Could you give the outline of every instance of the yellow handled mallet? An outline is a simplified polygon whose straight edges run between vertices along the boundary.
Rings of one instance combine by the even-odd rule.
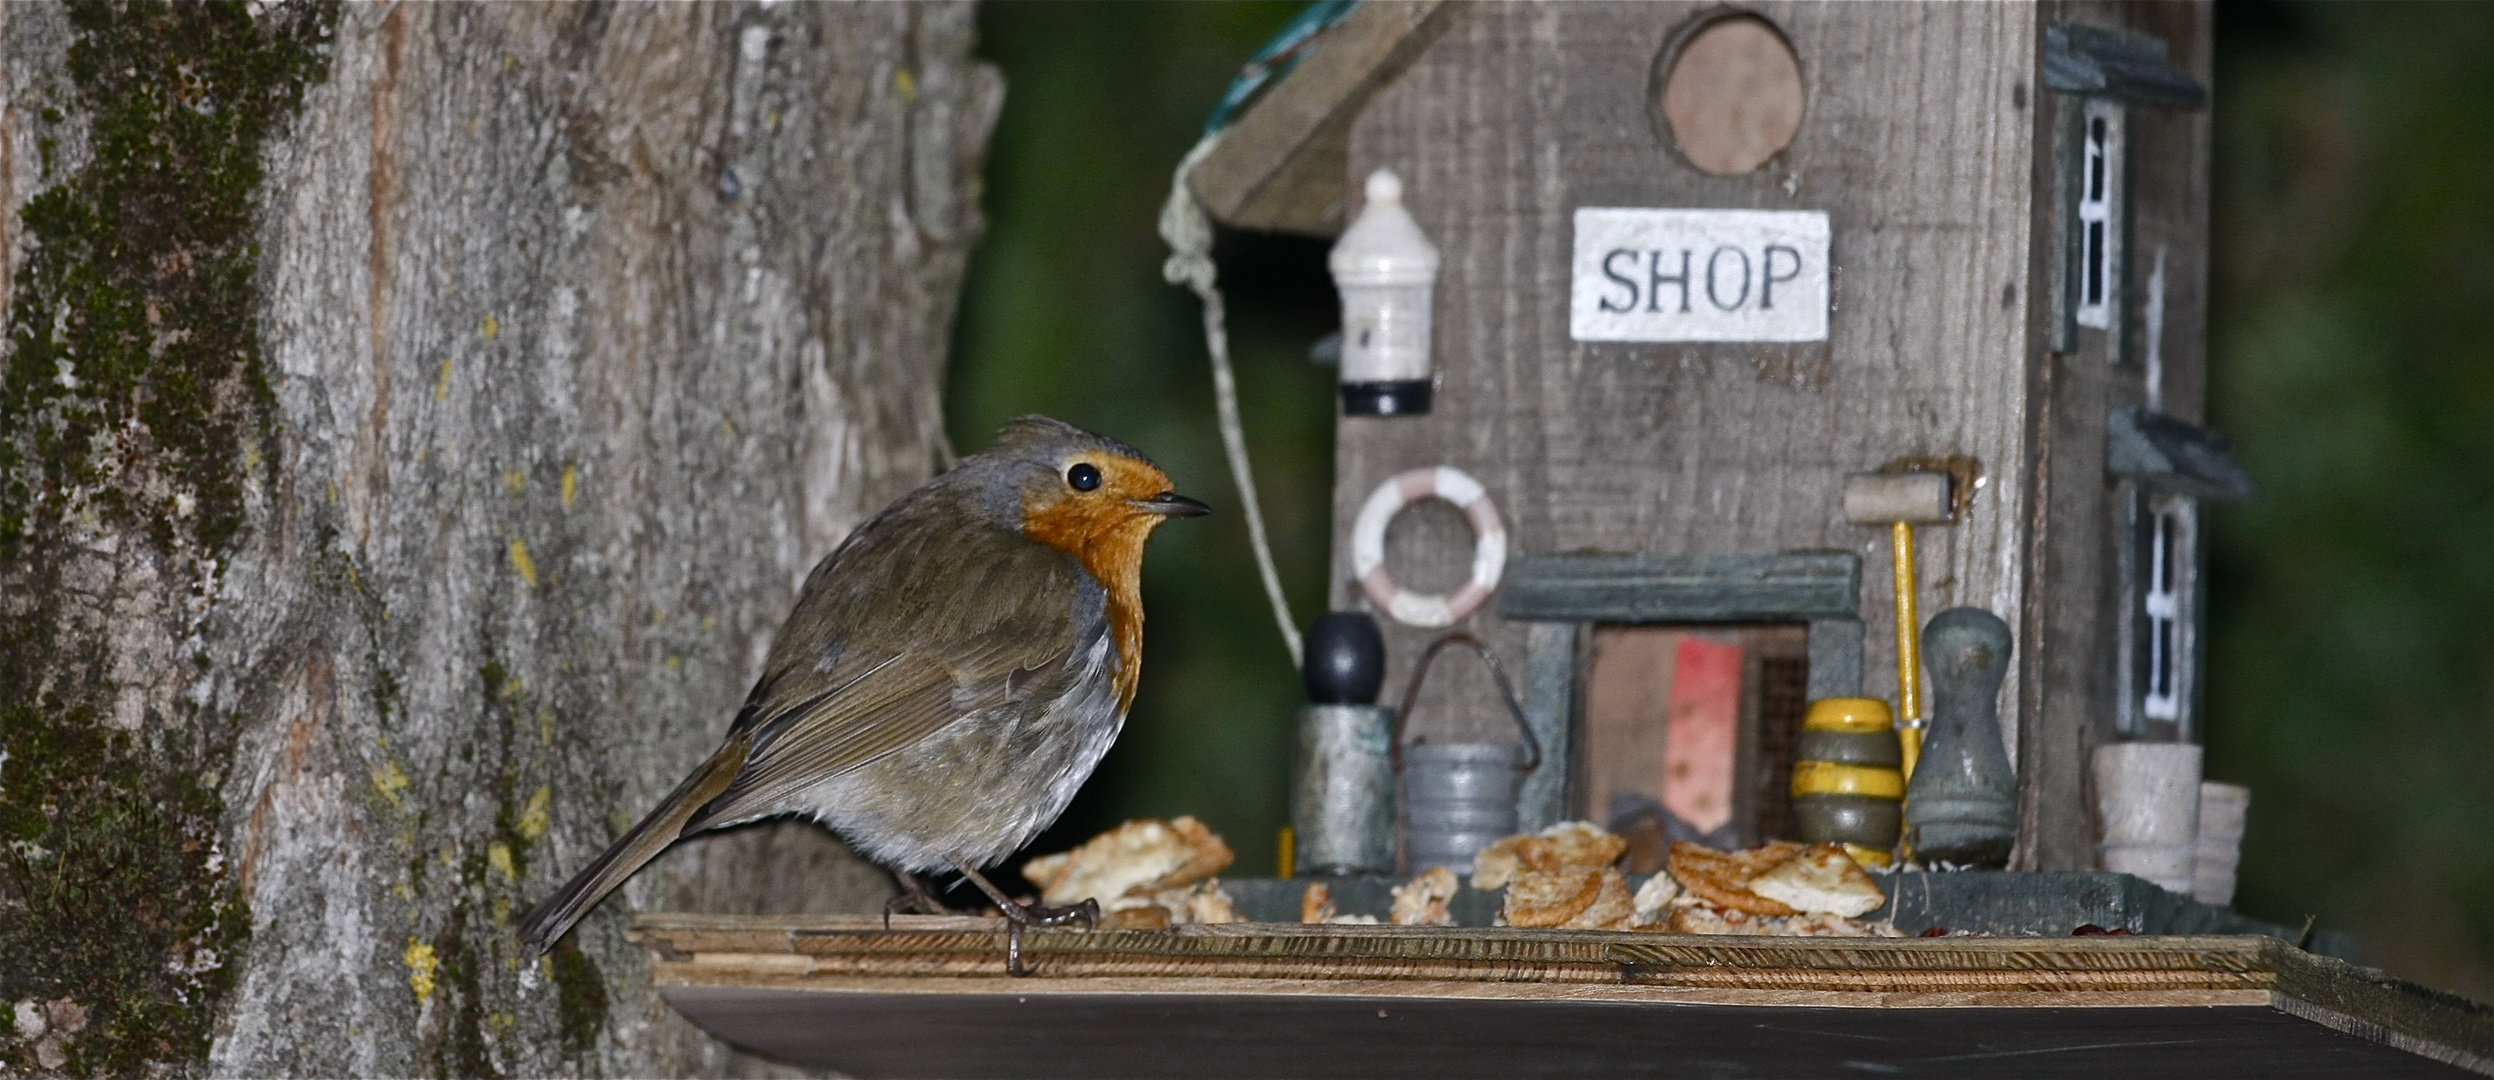
[[[1887,527],[1891,530],[1898,676],[1898,733],[1902,754],[1902,772],[1909,781],[1918,760],[1925,723],[1920,693],[1919,622],[1916,612],[1917,580],[1913,526],[1947,524],[1952,520],[1950,476],[1937,472],[1894,472],[1848,476],[1842,497],[1846,520],[1858,525]]]

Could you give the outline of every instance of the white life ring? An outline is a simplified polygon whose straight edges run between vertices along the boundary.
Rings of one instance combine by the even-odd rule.
[[[1491,595],[1500,581],[1507,555],[1507,535],[1503,520],[1481,484],[1465,473],[1446,465],[1413,469],[1394,476],[1378,486],[1366,500],[1356,520],[1352,541],[1354,570],[1364,594],[1398,622],[1419,627],[1447,627],[1471,614]],[[1476,538],[1470,576],[1454,593],[1447,595],[1418,595],[1396,584],[1384,568],[1385,535],[1390,521],[1404,508],[1427,498],[1443,499],[1465,512]]]

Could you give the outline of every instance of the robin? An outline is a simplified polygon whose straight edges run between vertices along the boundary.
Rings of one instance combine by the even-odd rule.
[[[977,886],[1011,919],[1008,964],[1018,974],[1021,927],[1096,921],[1096,903],[1053,909],[1015,902],[978,872],[1010,856],[1057,818],[1116,738],[1135,693],[1141,655],[1140,570],[1145,540],[1165,520],[1209,513],[1204,503],[1174,493],[1164,472],[1127,444],[1048,418],[1028,415],[1005,424],[991,446],[904,496],[857,530],[811,571],[754,687],[719,748],[635,827],[522,920],[521,939],[541,953],[617,886],[675,841],[709,830],[786,814],[810,815],[897,876],[913,906],[940,911],[915,875],[950,868]]]

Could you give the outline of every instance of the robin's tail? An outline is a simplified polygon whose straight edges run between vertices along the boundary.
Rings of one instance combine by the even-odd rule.
[[[748,746],[746,738],[733,737],[687,778],[645,818],[593,862],[525,916],[519,926],[519,935],[532,954],[544,952],[607,895],[680,837],[687,822],[700,809],[728,788],[745,763]]]

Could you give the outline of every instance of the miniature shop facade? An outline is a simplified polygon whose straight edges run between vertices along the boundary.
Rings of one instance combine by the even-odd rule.
[[[1848,476],[1913,469],[1950,477],[1947,522],[1916,529],[1920,612],[1970,605],[2002,615],[2018,637],[1999,715],[2021,786],[2017,866],[2068,870],[2095,865],[2085,766],[2093,746],[2129,737],[2189,737],[2195,722],[2199,501],[2248,491],[2219,440],[2200,429],[2206,289],[2209,5],[1439,4],[1370,1],[1356,8],[1242,116],[1190,182],[1224,225],[1335,236],[1361,211],[1363,181],[1382,168],[1398,176],[1402,202],[1441,255],[1432,308],[1434,401],[1425,415],[1344,415],[1338,420],[1332,606],[1373,610],[1354,565],[1353,522],[1383,482],[1438,465],[1477,479],[1504,518],[1509,564],[1496,596],[1459,621],[1508,658],[1555,762],[1523,781],[1523,826],[1650,801],[1725,808],[1719,838],[1752,843],[1780,827],[1779,759],[1809,698],[1896,694],[1889,532],[1848,521],[1841,505]],[[1415,592],[1459,587],[1477,551],[1469,521],[1450,506],[1408,509],[1385,532],[1384,563]],[[1710,766],[1706,799],[1671,792],[1638,720],[1693,709],[1736,735]],[[1423,703],[1445,740],[1493,739],[1511,725],[1478,671],[1432,678]],[[1391,687],[1438,632],[1383,614]]]

